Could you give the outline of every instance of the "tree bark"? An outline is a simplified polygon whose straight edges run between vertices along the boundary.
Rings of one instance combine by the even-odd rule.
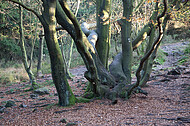
[[[160,44],[163,37],[164,30],[162,26],[162,21],[161,23],[160,19],[165,16],[167,9],[167,0],[163,0],[164,6],[163,12],[158,16],[156,16],[154,15],[157,21],[157,23],[159,34],[157,38],[152,45],[152,47],[150,49],[141,60],[140,63],[140,64],[136,72],[137,81],[128,91],[128,96],[130,96],[134,89],[138,87],[139,86],[140,86],[141,79],[141,75],[140,73],[143,68],[144,63],[145,63],[153,52],[157,52],[157,48],[158,49]],[[158,3],[159,2],[155,3],[158,4]],[[154,54],[153,55],[154,57]]]
[[[156,25],[158,13],[158,2],[156,2],[155,9],[150,19],[151,19],[151,25],[150,23],[151,29],[150,34],[149,41],[146,48],[145,54],[148,53],[148,52],[152,46],[152,45],[154,41],[156,29]],[[146,83],[148,81],[150,74],[152,70],[153,60],[156,58],[154,57],[155,58],[150,58],[145,61],[142,72],[142,79],[141,83]]]
[[[97,23],[97,31],[99,38],[97,42],[96,43],[96,49],[98,53],[100,60],[106,68],[108,68],[108,64],[109,52],[110,46],[111,30],[110,20],[111,12],[111,0],[97,0],[96,3],[96,7],[97,15],[96,13]]]
[[[63,59],[57,38],[55,24],[56,19],[55,19],[56,1],[57,0],[52,0],[50,1],[43,1],[43,8],[44,6],[43,16],[42,14],[44,21],[45,19],[45,23],[43,23],[45,36],[46,42],[48,49],[51,61],[51,64],[52,76],[56,89],[58,93],[59,101],[59,105],[62,106],[66,106],[75,104],[75,97],[69,85],[66,77],[65,70],[63,62]]]
[[[131,32],[132,28],[131,23],[132,25],[132,17],[133,5],[133,1],[131,0],[123,0],[123,17],[121,25],[121,31],[122,47],[122,65],[123,71],[126,77],[126,82],[127,84],[131,84],[131,76],[132,58],[133,54],[132,53],[133,50],[132,49]]]

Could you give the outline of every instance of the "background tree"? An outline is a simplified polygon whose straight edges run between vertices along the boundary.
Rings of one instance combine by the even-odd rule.
[[[42,36],[43,34],[43,30],[41,30],[40,32],[39,39],[40,37],[39,42],[39,51],[38,55],[39,53],[38,58],[37,71],[37,77],[42,77],[43,73],[42,75],[42,67],[43,53],[43,49],[44,41],[44,37]]]
[[[30,81],[32,85],[31,89],[35,89],[40,87],[39,86],[36,81],[36,77],[35,79],[33,72],[31,70],[31,62],[30,65],[28,63],[26,51],[24,42],[24,38],[23,23],[23,11],[21,6],[19,6],[19,13],[20,17],[19,24],[20,40],[20,45],[19,43],[22,53],[22,61],[24,65],[24,67],[30,79]]]

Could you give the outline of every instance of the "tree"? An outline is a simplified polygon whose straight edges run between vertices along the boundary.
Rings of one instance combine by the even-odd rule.
[[[97,31],[89,30],[87,24],[83,22],[82,26],[81,26],[67,4],[66,0],[42,0],[43,4],[43,8],[42,15],[40,15],[35,11],[31,9],[19,2],[15,0],[8,0],[20,5],[26,9],[34,13],[38,17],[42,24],[44,28],[45,37],[51,61],[52,77],[59,96],[59,105],[65,106],[74,104],[77,100],[73,94],[67,82],[66,73],[63,62],[63,58],[60,50],[56,35],[55,22],[56,21],[70,34],[74,41],[78,51],[83,59],[86,66],[87,70],[84,75],[88,80],[90,82],[85,94],[84,93],[84,97],[90,99],[97,96],[100,97],[104,97],[112,100],[115,102],[117,97],[124,98],[124,99],[129,98],[132,93],[137,90],[145,94],[147,94],[140,87],[140,85],[143,80],[144,76],[150,75],[150,70],[146,69],[153,65],[152,64],[157,49],[163,37],[163,26],[166,21],[160,21],[165,16],[167,8],[167,1],[163,0],[163,3],[159,5],[160,2],[156,1],[155,3],[155,13],[153,13],[150,19],[148,24],[140,31],[138,36],[133,40],[131,40],[131,33],[132,29],[131,26],[133,6],[133,2],[130,0],[123,0],[123,17],[117,22],[121,25],[122,33],[122,52],[117,55],[110,66],[110,72],[106,69],[108,62],[109,45],[110,33],[110,8],[111,0],[104,0],[96,1],[97,7],[97,16],[101,15],[97,19]],[[146,52],[144,56],[141,60],[139,66],[136,73],[137,81],[134,85],[131,82],[132,50],[138,47],[147,36],[149,36],[149,45]],[[154,38],[156,30],[159,32],[158,36]],[[161,7],[162,5],[163,9],[159,9],[160,14],[158,16],[158,7]],[[141,78],[141,73],[142,69],[145,71],[143,76]],[[96,43],[96,48],[94,43],[98,42]],[[151,56],[153,58],[148,58]]]
[[[51,61],[51,65],[52,73],[53,80],[58,93],[59,101],[59,105],[64,106],[71,105],[75,103],[75,97],[72,92],[70,88],[67,80],[66,77],[63,61],[63,58],[59,46],[56,34],[55,20],[56,4],[56,0],[44,0],[42,6],[43,4],[44,9],[42,13],[42,15],[40,15],[35,11],[21,3],[15,0],[13,0],[11,1],[20,5],[24,8],[32,12],[38,17],[44,28],[45,37]]]
[[[19,26],[20,40],[20,44],[19,44],[21,49],[22,55],[22,61],[24,65],[24,67],[30,79],[30,81],[32,85],[31,89],[35,89],[40,87],[39,86],[36,81],[36,79],[32,71],[31,70],[31,64],[29,65],[28,63],[26,51],[24,42],[24,38],[23,23],[23,10],[21,6],[19,6],[20,16]]]
[[[99,38],[96,43],[96,49],[99,55],[99,57],[103,65],[107,68],[108,68],[109,49],[110,47],[111,30],[111,2],[113,1],[109,0],[96,0],[96,12],[97,27],[97,31]]]
[[[42,31],[41,29],[40,34],[42,35],[39,35],[39,39],[40,37],[39,42],[40,45],[39,50],[38,60],[37,69],[37,77],[41,77],[42,75],[42,69],[41,71],[42,66],[43,52],[44,36],[43,38],[42,34],[43,32]]]

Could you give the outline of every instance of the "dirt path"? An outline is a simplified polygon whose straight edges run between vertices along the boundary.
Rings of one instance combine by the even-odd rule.
[[[74,106],[70,107],[59,107],[55,105],[58,102],[55,89],[52,85],[51,76],[47,74],[44,79],[39,79],[38,82],[45,83],[49,82],[46,86],[50,90],[49,94],[44,95],[40,95],[35,97],[33,92],[29,91],[25,92],[29,85],[27,83],[15,84],[11,85],[7,87],[0,87],[0,125],[7,126],[49,126],[63,126],[69,123],[73,125],[90,126],[123,126],[127,125],[136,126],[140,125],[147,126],[186,126],[190,125],[190,89],[186,90],[190,87],[190,63],[186,64],[187,65],[177,69],[181,72],[177,75],[167,74],[171,72],[171,68],[170,70],[164,68],[174,67],[175,68],[177,60],[183,55],[181,51],[177,48],[187,44],[179,43],[173,44],[165,45],[161,47],[164,51],[168,51],[168,54],[166,62],[163,66],[159,66],[152,74],[150,81],[148,83],[148,87],[144,88],[148,93],[148,97],[141,94],[136,94],[132,96],[129,100],[124,101],[119,99],[117,104],[112,105],[110,101],[105,99],[101,100],[96,100],[92,102],[88,103],[78,103]],[[85,69],[84,65],[69,71],[74,75],[73,80],[69,80],[70,85],[75,95],[79,96],[83,93],[86,86],[86,80],[83,76]],[[2,107],[6,104],[3,102],[8,100],[11,100],[15,102],[16,106],[4,108]]]

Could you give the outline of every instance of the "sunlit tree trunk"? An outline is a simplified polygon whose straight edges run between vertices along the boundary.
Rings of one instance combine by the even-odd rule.
[[[101,61],[106,68],[108,68],[108,64],[109,52],[110,46],[111,30],[110,20],[111,16],[111,0],[96,0],[96,9],[97,27],[97,31],[99,38],[97,42],[96,43],[96,48]]]
[[[44,27],[44,30],[46,42],[48,49],[50,57],[51,63],[52,76],[56,89],[58,93],[59,101],[59,105],[64,106],[72,105],[75,104],[75,97],[68,83],[66,75],[64,66],[63,59],[59,45],[57,38],[55,26],[55,20],[56,0],[46,1],[44,0],[43,3],[44,10],[42,15],[44,19],[42,23]]]

